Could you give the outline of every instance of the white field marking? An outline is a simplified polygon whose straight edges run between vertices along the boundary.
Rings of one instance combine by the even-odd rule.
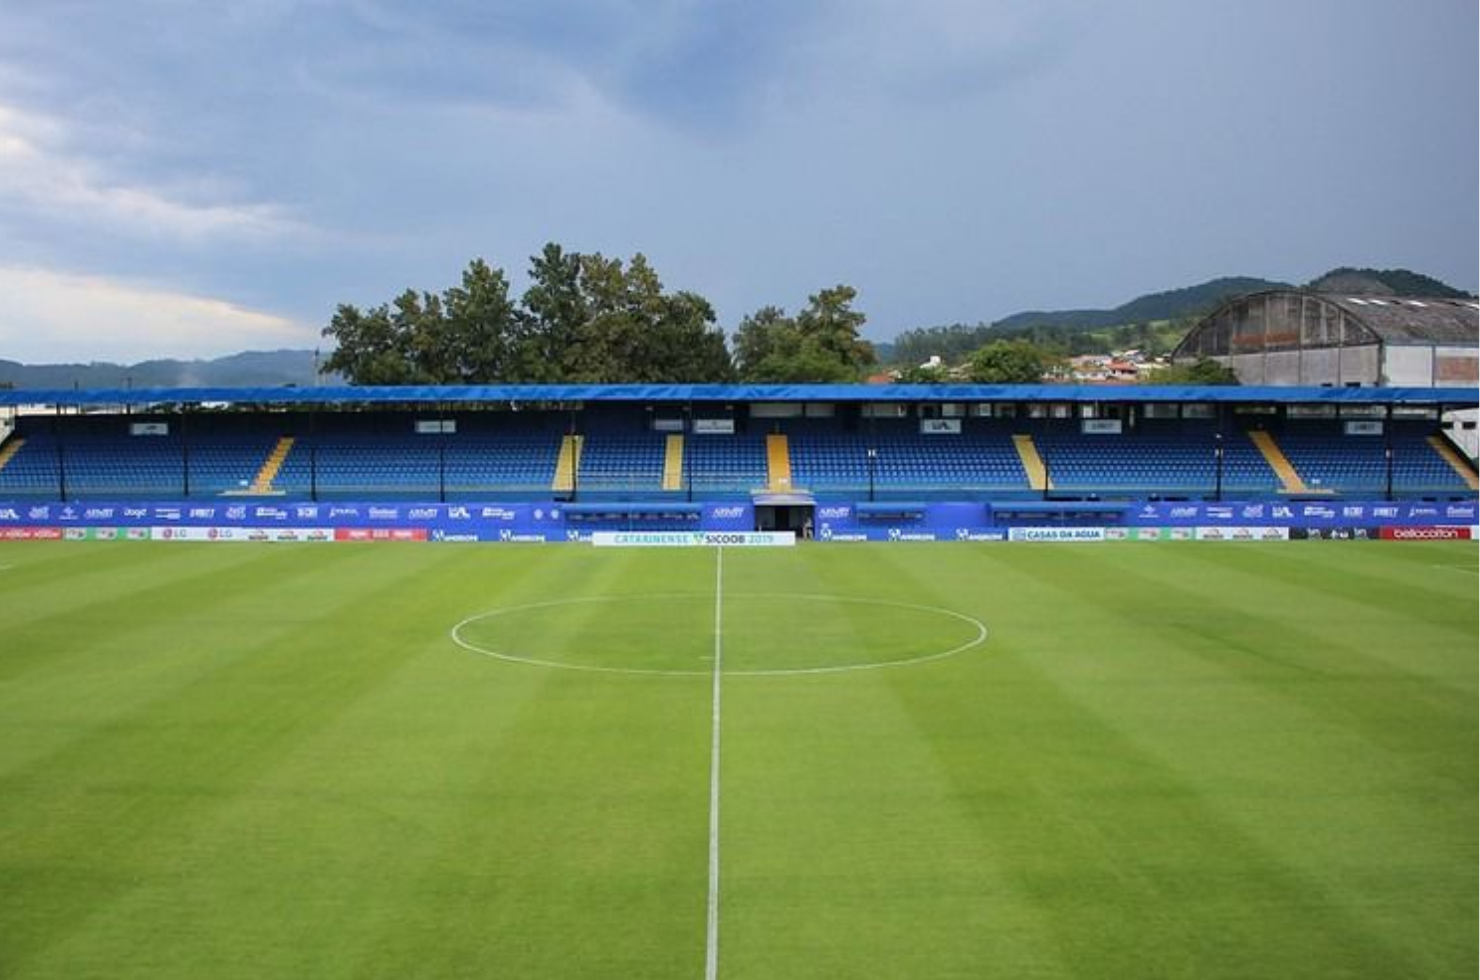
[[[1432,568],[1440,569],[1470,574],[1480,574],[1480,568],[1464,566],[1443,564],[1432,564]],[[3,566],[0,566],[0,570],[3,570]]]
[[[721,695],[723,671],[722,613],[723,609],[722,560],[724,549],[718,546],[716,566],[712,684],[712,733],[711,742],[708,886],[705,980],[716,980],[718,972],[720,847],[720,781],[721,737]]]
[[[980,620],[962,613],[939,607],[866,598],[820,594],[782,593],[732,593],[731,598],[790,599],[857,603],[927,612],[954,618],[976,627],[977,633],[972,639],[951,649],[895,660],[815,667],[733,670],[724,670],[725,675],[766,677],[833,674],[918,665],[955,656],[982,644],[987,639],[987,628]],[[562,662],[495,651],[465,640],[461,634],[463,628],[477,621],[520,612],[575,604],[657,599],[693,599],[705,597],[687,593],[642,593],[625,595],[578,597],[547,601],[497,609],[467,617],[452,627],[450,637],[458,645],[471,652],[507,662],[539,667],[600,673],[657,676],[708,676],[712,670],[692,670],[601,666]]]

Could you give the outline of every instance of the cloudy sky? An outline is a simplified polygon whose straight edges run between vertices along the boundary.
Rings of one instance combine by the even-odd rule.
[[[1474,0],[268,0],[48,0],[32,3],[0,4],[0,358],[28,361],[125,360],[315,345],[337,302],[375,305],[408,286],[441,291],[475,255],[508,270],[520,290],[528,257],[550,239],[576,250],[648,255],[667,284],[709,296],[727,328],[764,303],[795,309],[822,286],[853,284],[875,340],[914,326],[995,319],[1020,309],[1115,305],[1142,293],[1239,273],[1302,281],[1336,265],[1409,266],[1470,290],[1477,286],[1477,10]]]

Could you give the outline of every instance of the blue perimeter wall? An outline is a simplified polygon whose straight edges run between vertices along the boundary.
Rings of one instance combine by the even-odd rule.
[[[643,516],[605,519],[588,511],[569,514],[563,501],[495,504],[288,502],[0,503],[0,540],[75,538],[182,540],[393,540],[545,542],[584,540],[594,530],[668,530],[750,531],[755,528],[755,508],[750,499],[656,508]],[[1200,537],[1260,537],[1258,529],[1362,529],[1375,533],[1384,528],[1471,527],[1480,523],[1476,501],[1439,502],[1327,501],[1146,502],[1111,508],[1065,503],[1059,512],[977,503],[925,503],[868,514],[869,504],[821,499],[815,504],[813,533],[817,539],[835,541],[1015,540],[1024,528],[1198,528]]]

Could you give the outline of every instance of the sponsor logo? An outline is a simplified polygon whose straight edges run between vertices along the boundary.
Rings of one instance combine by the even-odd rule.
[[[447,518],[455,520],[471,520],[472,516],[469,508],[462,506],[452,506],[447,509]]]
[[[1146,504],[1141,508],[1140,515],[1143,518],[1152,518],[1159,515],[1159,509],[1153,504]]]
[[[115,508],[109,507],[89,507],[84,512],[84,519],[89,520],[113,520],[115,513]]]
[[[0,530],[0,539],[9,540],[62,540],[63,533],[62,529],[53,527],[7,527]]]
[[[1009,533],[1009,541],[1044,541],[1048,542],[1067,541],[1104,541],[1106,536],[1106,529],[1102,527],[1028,527],[1024,528],[1012,528]]]
[[[1199,512],[1196,506],[1177,506],[1171,508],[1169,515],[1171,519],[1188,519],[1195,518]]]
[[[20,520],[17,510],[13,508],[0,508],[0,520],[5,520],[16,521]]]
[[[142,541],[150,539],[150,532],[148,528],[137,527],[127,529],[126,534],[126,539],[132,541]]]
[[[266,506],[259,506],[254,508],[253,515],[256,519],[276,520],[280,521],[288,519],[288,512],[282,508]]]
[[[244,505],[237,505],[226,508],[225,513],[226,520],[244,520],[247,515],[247,507]]]
[[[1341,509],[1342,518],[1354,518],[1359,519],[1363,517],[1365,513],[1365,508],[1360,505],[1344,505]]]
[[[457,543],[476,542],[479,540],[478,535],[471,533],[449,533],[442,531],[437,531],[432,536],[432,540],[442,542],[453,542]]]
[[[1288,540],[1288,529],[1282,528],[1267,527],[1259,529],[1259,535],[1262,540],[1270,541],[1281,540]]]
[[[96,539],[102,541],[110,541],[117,540],[119,533],[118,529],[114,528],[99,528],[94,531]]]
[[[1304,504],[1301,510],[1302,515],[1307,518],[1314,518],[1328,520],[1335,519],[1337,511],[1334,508],[1326,505],[1318,504]]]
[[[1206,514],[1209,519],[1220,520],[1232,520],[1234,515],[1233,507],[1229,506],[1211,505],[1206,508]]]
[[[1210,540],[1214,541],[1225,540],[1226,536],[1223,529],[1215,527],[1203,527],[1197,529],[1197,538],[1200,540]]]
[[[820,520],[846,520],[851,514],[851,507],[847,506],[822,506],[817,509],[817,515]],[[740,507],[735,510],[742,510]]]
[[[49,520],[51,512],[49,506],[36,506],[29,509],[28,514],[28,518],[32,520]]]
[[[321,509],[316,505],[299,505],[294,508],[294,513],[297,519],[304,520],[313,520],[318,518]]]
[[[1430,526],[1431,527],[1385,527],[1380,529],[1379,534],[1382,539],[1400,541],[1468,540],[1471,536],[1469,527]]]
[[[1279,519],[1290,519],[1294,517],[1293,509],[1289,506],[1285,505],[1274,505],[1271,510],[1272,517]]]
[[[511,521],[515,520],[516,516],[515,512],[506,508],[496,507],[483,507],[480,512],[480,516],[485,519],[489,519],[505,521]]]
[[[195,520],[210,520],[214,519],[216,511],[215,507],[195,507],[189,509],[188,514],[189,518]]]
[[[544,518],[544,513],[542,508],[536,508],[533,512],[533,516],[536,521],[543,520]]]
[[[1373,505],[1371,509],[1372,516],[1375,518],[1397,518],[1400,512],[1400,508],[1396,506]]]
[[[89,536],[87,528],[66,528],[63,536],[67,540],[86,540]]]
[[[69,505],[63,508],[59,515],[59,519],[65,521],[76,521],[79,516],[79,512],[73,507]]]
[[[1265,505],[1261,504],[1244,505],[1241,511],[1241,516],[1246,520],[1262,520],[1265,515]]]
[[[390,507],[380,507],[372,506],[368,508],[368,517],[373,520],[395,520],[399,519],[400,513],[398,508]]]
[[[433,507],[412,507],[407,512],[407,520],[435,520],[438,516],[438,510]]]
[[[360,508],[356,506],[330,506],[328,516],[331,519],[338,517],[346,517],[359,518],[361,514]]]
[[[1449,504],[1445,510],[1445,515],[1447,519],[1463,519],[1468,520],[1473,518],[1476,512],[1476,508],[1474,504]]]
[[[1441,514],[1437,507],[1424,505],[1412,505],[1409,510],[1409,516],[1414,518],[1421,517],[1437,517]]]
[[[548,516],[552,520],[559,520],[561,515],[559,509],[551,509]]]
[[[179,521],[182,516],[182,510],[178,507],[154,507],[154,518],[158,520],[175,521]]]
[[[142,508],[124,507],[122,512],[125,519],[138,519],[145,518],[148,514],[147,508]]]
[[[1182,527],[1168,528],[1168,537],[1170,540],[1183,541],[1192,540],[1194,537],[1193,529]]]
[[[1129,540],[1130,536],[1130,532],[1124,528],[1115,527],[1106,529],[1105,536],[1106,540],[1119,541]]]
[[[711,509],[710,514],[713,519],[725,520],[738,519],[744,516],[745,508],[739,504],[735,506],[718,506]],[[822,516],[828,516],[825,512]]]

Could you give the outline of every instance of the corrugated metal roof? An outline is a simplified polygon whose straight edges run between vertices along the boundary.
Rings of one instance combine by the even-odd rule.
[[[1441,298],[1414,298],[1374,295],[1352,295],[1320,292],[1319,298],[1340,307],[1359,320],[1384,342],[1399,345],[1435,345],[1480,346],[1480,307],[1476,301]]]

